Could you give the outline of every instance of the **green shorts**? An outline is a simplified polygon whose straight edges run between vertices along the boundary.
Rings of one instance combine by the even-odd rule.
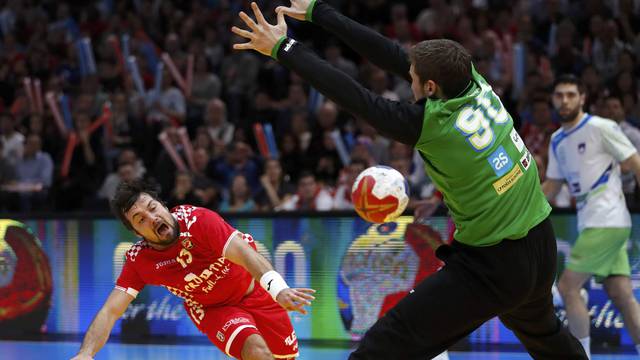
[[[599,277],[606,277],[612,275],[623,275],[630,276],[630,268],[627,251],[627,242],[630,236],[631,228],[586,228],[581,232],[572,248],[570,258],[566,267],[573,271],[593,274]]]

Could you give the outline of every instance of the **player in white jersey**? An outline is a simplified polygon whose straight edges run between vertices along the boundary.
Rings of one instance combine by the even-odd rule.
[[[631,229],[631,220],[622,189],[621,176],[621,166],[632,171],[640,180],[640,156],[616,122],[583,112],[585,93],[581,84],[573,75],[559,77],[554,87],[553,102],[563,124],[551,137],[548,165],[543,190],[548,198],[554,198],[565,181],[576,200],[579,236],[572,249],[569,261],[559,281],[558,287],[566,308],[571,333],[578,338],[590,358],[590,320],[586,305],[580,295],[580,288],[594,275],[603,279],[604,288],[610,298],[623,315],[624,322],[640,355],[640,307],[633,294],[630,278],[630,268],[626,249]]]

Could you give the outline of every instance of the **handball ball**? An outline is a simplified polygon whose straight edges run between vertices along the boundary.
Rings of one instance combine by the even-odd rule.
[[[358,175],[352,187],[351,198],[356,211],[364,220],[374,223],[381,223],[393,221],[405,210],[409,200],[409,188],[407,182],[401,173],[394,169],[386,166],[374,166],[366,169]]]

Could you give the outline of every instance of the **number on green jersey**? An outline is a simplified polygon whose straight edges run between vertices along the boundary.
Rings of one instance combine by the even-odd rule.
[[[487,86],[482,86],[480,95],[475,97],[474,102],[464,107],[458,114],[455,124],[456,129],[464,136],[475,151],[480,152],[485,150],[490,147],[494,140],[494,133],[491,126],[493,122],[500,125],[506,124],[509,118],[508,114],[497,95]]]

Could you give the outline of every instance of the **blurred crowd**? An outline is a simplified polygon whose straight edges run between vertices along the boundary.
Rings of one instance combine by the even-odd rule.
[[[119,182],[140,177],[154,180],[168,206],[187,202],[225,212],[351,209],[350,189],[357,175],[369,165],[384,164],[396,168],[409,180],[413,207],[433,196],[434,187],[424,173],[421,158],[410,147],[382,137],[362,119],[352,117],[272,59],[250,52],[232,51],[231,44],[243,41],[230,32],[231,26],[240,24],[236,13],[248,7],[249,1],[219,0],[172,1],[168,0],[76,1],[0,0],[0,211],[104,211]],[[640,0],[540,0],[502,1],[440,0],[399,2],[380,0],[326,0],[347,15],[408,47],[422,40],[445,37],[460,41],[473,55],[475,68],[491,83],[512,116],[519,131],[544,174],[550,135],[560,126],[550,102],[550,87],[556,75],[571,72],[581,77],[587,87],[587,111],[617,121],[636,147],[640,145],[639,67],[640,43]],[[380,70],[311,24],[288,20],[291,35],[315,48],[320,55],[378,95],[400,101],[413,101],[409,84]],[[631,175],[624,184],[631,207],[638,205],[638,187]],[[276,148],[261,147],[256,130],[269,127]],[[273,8],[289,1],[257,1],[273,23]],[[553,203],[560,208],[574,206],[566,190]],[[93,126],[108,112],[106,123]],[[62,106],[56,112],[48,101]],[[167,56],[175,68],[162,59]]]

